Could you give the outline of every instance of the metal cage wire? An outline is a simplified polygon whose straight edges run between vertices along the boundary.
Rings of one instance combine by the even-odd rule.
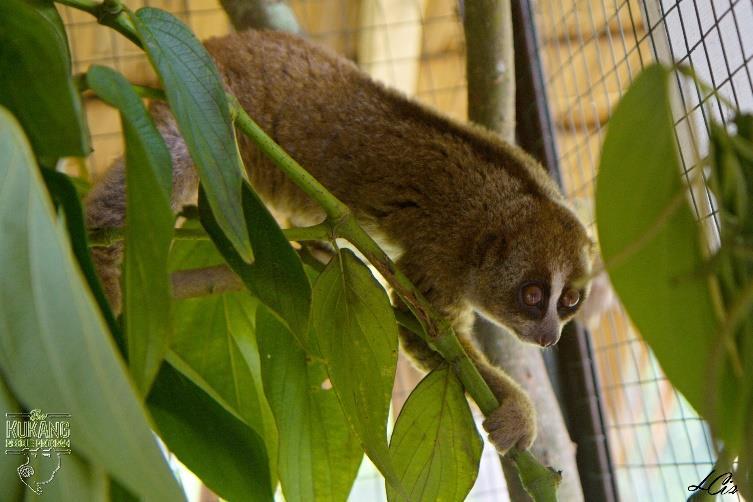
[[[753,83],[750,76],[753,53],[753,27],[753,3],[749,0],[724,1],[710,0],[590,0],[540,0],[537,4],[537,24],[542,37],[542,55],[547,92],[556,126],[561,174],[566,192],[593,225],[591,206],[600,148],[608,118],[617,101],[641,69],[652,61],[687,64],[716,91],[733,101],[740,110],[753,111]],[[590,322],[594,357],[598,370],[598,395],[606,414],[606,427],[619,495],[623,500],[685,500],[690,494],[686,487],[700,481],[713,469],[714,453],[708,428],[665,377],[648,348],[631,326],[621,306],[615,304],[602,319]],[[731,117],[718,98],[679,76],[674,82],[681,103],[674,112],[677,137],[685,178],[708,152],[707,131],[711,120],[724,121]],[[691,194],[697,219],[711,224],[718,235],[718,222],[707,190],[702,194]]]

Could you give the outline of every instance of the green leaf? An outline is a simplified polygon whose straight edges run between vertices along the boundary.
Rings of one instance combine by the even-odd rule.
[[[8,502],[33,501],[77,502],[85,500],[106,500],[108,481],[107,475],[101,467],[90,464],[74,449],[69,453],[51,452],[47,454],[32,450],[26,450],[20,454],[4,454],[0,460],[0,465],[7,473],[7,477],[0,475],[3,480],[3,500]],[[18,470],[23,464],[33,469],[32,474],[21,481]],[[12,409],[2,408],[6,411],[20,411],[16,408]]]
[[[57,221],[29,146],[18,124],[9,112],[0,107],[0,147],[5,159],[0,165],[0,268],[3,272],[0,291],[0,369],[12,391],[26,406],[70,414],[76,448],[91,462],[103,467],[136,494],[166,501],[182,499],[182,494],[151,432],[142,407],[91,295],[77,266],[61,223]]]
[[[48,191],[54,202],[62,207],[65,217],[65,224],[75,257],[100,310],[122,354],[125,354],[125,345],[122,332],[111,310],[94,267],[88,245],[88,236],[84,220],[84,215],[78,192],[69,176],[51,169],[43,168],[41,172]]]
[[[125,233],[124,274],[124,315],[128,361],[132,376],[141,392],[145,395],[157,373],[167,350],[167,343],[171,330],[171,307],[170,285],[167,264],[174,223],[170,202],[172,186],[172,165],[169,151],[142,102],[126,79],[115,70],[95,65],[87,72],[87,84],[103,100],[120,111],[126,146],[125,162],[126,166],[127,202]]]
[[[687,189],[683,183],[675,136],[668,83],[671,73],[661,66],[655,65],[646,69],[634,82],[619,104],[610,120],[601,158],[596,195],[596,219],[602,253],[614,286],[637,328],[650,345],[667,376],[701,414],[708,412],[709,380],[709,356],[720,342],[713,337],[716,330],[715,317],[706,279],[693,273],[702,268],[699,227],[685,200]],[[616,256],[628,257],[615,266],[608,266]],[[634,252],[626,256],[624,250],[632,248]]]
[[[209,396],[167,363],[161,369],[148,398],[149,407],[163,439],[170,450],[216,494],[229,501],[251,501],[274,500],[264,442],[254,431],[220,406]]]
[[[75,451],[69,455],[60,455],[60,468],[55,474],[53,480],[43,487],[41,496],[27,490],[26,501],[78,502],[88,500],[107,500],[108,486],[108,479],[104,470],[99,466],[90,464]],[[57,464],[57,458],[55,454],[51,454],[48,458],[39,454],[31,463],[36,471],[42,476],[52,471]]]
[[[109,502],[139,502],[139,499],[132,494],[115,480],[110,478],[109,492],[108,494],[109,498]]]
[[[235,134],[227,101],[219,73],[204,47],[185,25],[173,15],[161,10],[150,8],[141,8],[132,19],[139,33],[145,49],[163,84],[167,98],[180,130],[198,170],[201,181],[206,191],[207,198],[221,228],[244,261],[248,263],[253,262],[254,256],[247,232],[241,202],[241,189],[245,175],[236,143]]]
[[[483,442],[476,429],[472,414],[465,397],[463,387],[453,373],[446,366],[434,370],[423,379],[413,391],[404,405],[396,423],[390,442],[390,451],[402,485],[407,494],[407,498],[399,496],[387,485],[388,500],[433,501],[463,501],[471,489],[477,476]]]
[[[70,63],[65,35],[61,30],[61,23],[58,16],[50,10],[46,2],[28,3],[22,0],[3,0],[0,4],[0,104],[8,108],[19,120],[30,139],[36,153],[40,156],[54,159],[63,156],[85,156],[90,152],[89,137],[80,97],[72,81],[70,73]]]
[[[363,454],[356,437],[352,432],[340,407],[336,395],[329,384],[326,368],[321,362],[308,357],[286,326],[264,307],[259,307],[256,313],[256,331],[261,359],[264,387],[275,417],[280,436],[279,473],[283,492],[287,500],[345,501],[355,479]]]
[[[56,471],[58,455],[54,453],[48,456],[33,454],[18,455],[4,454],[0,455],[0,484],[3,488],[3,501],[18,502],[25,500],[60,501],[105,500],[106,478],[104,471],[100,468],[95,468],[85,461],[74,448],[72,454],[60,454],[60,469]],[[0,378],[0,411],[5,414],[22,412],[21,407],[16,401],[3,381]],[[33,487],[42,489],[41,494],[34,493],[23,485],[17,473],[17,468],[28,461],[35,470],[35,474],[26,481]],[[53,474],[53,480],[40,487],[34,483],[46,480]]]
[[[390,304],[385,292],[365,265],[348,250],[342,250],[332,260],[316,282],[314,289],[312,311],[314,346],[325,360],[330,378],[345,414],[361,442],[364,450],[391,485],[399,486],[396,473],[390,458],[386,440],[386,427],[397,360],[397,327]]]
[[[215,395],[264,439],[271,463],[272,479],[276,479],[277,431],[273,416],[264,394],[258,351],[254,334],[254,321],[258,300],[246,291],[176,301],[174,305],[174,335],[171,341],[171,349],[181,360],[181,364],[175,366],[208,394]],[[224,261],[210,241],[174,241],[170,259],[171,271],[219,265]]]
[[[256,261],[250,265],[244,262],[236,252],[217,224],[214,212],[209,210],[203,188],[199,191],[199,206],[201,222],[229,266],[239,275],[251,292],[283,320],[284,320],[302,344],[307,347],[308,323],[311,299],[311,288],[300,259],[282,232],[272,216],[253,190],[245,183],[242,191],[243,207],[248,228],[248,233],[255,251]]]
[[[25,0],[26,3],[31,6],[40,14],[44,17],[51,26],[55,33],[57,40],[56,45],[65,48],[67,71],[71,72],[70,48],[68,44],[64,23],[59,13],[56,8],[53,0]]]
[[[16,469],[22,463],[17,456],[6,454],[0,454],[0,484],[3,488],[4,494],[8,502],[16,502],[22,500],[23,486],[18,477]],[[7,387],[0,374],[0,407],[1,417],[5,417],[6,413],[21,413],[22,411],[20,406]]]

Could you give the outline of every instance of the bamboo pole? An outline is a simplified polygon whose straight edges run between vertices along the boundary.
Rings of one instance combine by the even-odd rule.
[[[252,28],[257,29],[267,29],[301,34],[301,29],[293,12],[284,0],[219,0],[234,27],[238,31]]]

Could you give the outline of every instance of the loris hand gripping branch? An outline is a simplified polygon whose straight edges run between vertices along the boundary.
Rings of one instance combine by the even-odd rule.
[[[490,365],[471,344],[470,333],[474,310],[515,332],[522,340],[548,347],[557,342],[563,323],[573,316],[587,292],[572,285],[590,272],[591,243],[585,230],[541,166],[519,149],[478,128],[456,123],[374,82],[350,62],[287,34],[252,31],[209,40],[206,44],[228,86],[257,123],[294,158],[350,208],[375,238],[399,251],[398,266],[451,323],[501,405],[483,424],[500,453],[512,447],[528,448],[536,437],[535,413],[528,397],[506,374]],[[269,205],[296,225],[310,225],[323,221],[324,213],[243,136],[239,134],[241,154],[255,188]],[[172,154],[174,174],[173,209],[194,201],[199,181],[186,147],[166,106],[157,104],[152,111]],[[87,221],[90,228],[121,226],[125,218],[123,162],[118,162],[92,191],[87,202]],[[113,307],[119,311],[120,248],[95,249],[95,261]],[[427,370],[442,361],[421,339],[406,331],[401,331],[402,346]]]

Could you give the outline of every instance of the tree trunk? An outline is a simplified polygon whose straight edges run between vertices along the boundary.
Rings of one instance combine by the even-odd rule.
[[[464,26],[466,39],[469,119],[499,133],[507,142],[515,143],[515,72],[511,5],[509,0],[469,0],[464,3]],[[525,389],[531,398],[537,411],[538,436],[530,452],[544,464],[563,471],[563,478],[557,494],[563,501],[583,501],[575,454],[575,447],[570,438],[539,348],[522,344],[513,335],[483,319],[477,318],[475,338],[490,361],[504,370]],[[521,483],[514,464],[502,457],[502,464],[511,500],[515,502],[531,500]]]
[[[301,29],[293,12],[284,0],[220,0],[221,5],[228,15],[232,24],[237,31],[248,29],[266,29],[294,33],[301,33]]]

